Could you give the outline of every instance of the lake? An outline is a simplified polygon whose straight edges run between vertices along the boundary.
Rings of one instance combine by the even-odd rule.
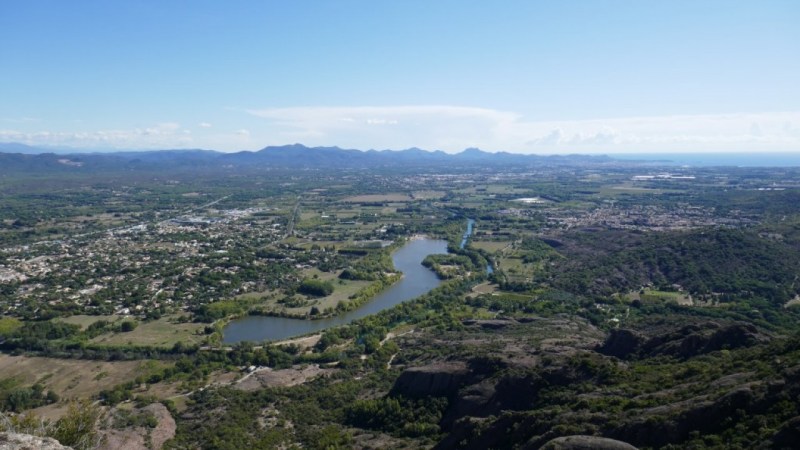
[[[320,331],[327,328],[345,324],[394,306],[404,301],[419,297],[442,283],[433,272],[420,264],[430,254],[447,254],[447,241],[423,238],[412,240],[393,253],[392,257],[395,267],[403,273],[403,278],[379,294],[373,299],[356,309],[328,319],[309,320],[264,316],[249,316],[237,319],[228,324],[223,331],[223,344],[232,344],[243,341],[258,342],[268,340],[279,340]],[[469,233],[472,227],[469,223]]]

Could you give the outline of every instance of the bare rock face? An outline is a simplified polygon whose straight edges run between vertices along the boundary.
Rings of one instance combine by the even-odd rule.
[[[60,444],[57,440],[50,438],[40,437],[24,434],[2,432],[0,435],[0,450],[71,450],[72,448]]]
[[[672,332],[648,337],[639,332],[625,329],[612,330],[605,342],[596,349],[599,353],[624,359],[665,355],[686,359],[694,356],[724,349],[733,349],[750,346],[769,339],[763,335],[752,324],[739,323],[723,325],[710,321],[703,323],[688,325]]]
[[[469,319],[462,322],[464,325],[471,326],[478,326],[484,329],[493,330],[502,329],[514,324],[517,323],[515,320],[509,319],[491,319],[493,320],[485,319],[481,320],[475,319]]]
[[[553,439],[542,446],[540,450],[637,450],[636,447],[621,441],[601,437],[578,435],[566,436]]]
[[[392,393],[415,398],[430,396],[450,396],[456,394],[471,373],[464,362],[443,362],[420,367],[406,369],[395,382]]]
[[[613,329],[610,334],[602,346],[598,348],[598,352],[625,360],[628,356],[637,354],[646,341],[645,337],[636,331],[625,329]]]

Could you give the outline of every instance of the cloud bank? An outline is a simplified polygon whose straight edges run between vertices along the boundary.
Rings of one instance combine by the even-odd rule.
[[[525,153],[657,152],[718,151],[800,151],[800,112],[665,116],[553,121],[531,121],[516,113],[482,108],[447,106],[400,106],[396,107],[314,107],[249,110],[250,114],[265,119],[265,126],[282,137],[285,142],[303,142],[309,145],[328,145],[335,144],[359,148],[402,148],[414,146],[440,149],[453,152],[469,147]]]
[[[265,146],[299,142],[311,146],[332,146],[363,149],[398,149],[416,147],[457,152],[469,147],[477,147],[491,151],[507,151],[521,153],[547,153],[723,152],[800,151],[800,111],[728,114],[684,115],[577,120],[532,121],[518,113],[484,108],[440,105],[417,106],[301,107],[240,110],[225,110],[224,122],[234,126],[212,128],[210,122],[201,122],[190,130],[175,122],[166,122],[143,128],[71,132],[0,129],[0,141],[13,141],[33,145],[68,146],[79,148],[207,148],[223,150],[257,149]]]

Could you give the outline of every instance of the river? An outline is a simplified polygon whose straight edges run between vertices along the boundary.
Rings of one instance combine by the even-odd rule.
[[[467,228],[463,236],[459,247],[463,250],[473,232],[475,221],[474,219],[467,219]],[[486,273],[491,274],[494,272],[493,267],[490,262],[486,268]]]
[[[413,239],[392,254],[394,267],[403,272],[403,277],[397,282],[360,307],[356,309],[328,319],[309,320],[264,316],[247,316],[233,321],[223,329],[223,344],[232,344],[243,341],[258,342],[268,340],[279,340],[315,332],[331,327],[346,324],[354,320],[373,314],[424,294],[442,283],[433,272],[420,264],[430,254],[447,254],[447,242],[443,240],[426,239]],[[471,233],[473,220],[468,223],[468,232]]]

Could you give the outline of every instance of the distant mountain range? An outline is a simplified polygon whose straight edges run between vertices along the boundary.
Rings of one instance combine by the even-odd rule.
[[[63,171],[128,170],[232,169],[293,168],[348,168],[415,167],[494,166],[509,165],[538,166],[601,165],[619,161],[605,156],[570,155],[560,156],[523,155],[504,152],[491,153],[475,148],[470,148],[456,154],[412,148],[398,151],[386,150],[373,150],[365,151],[332,147],[309,147],[299,144],[280,146],[271,146],[255,152],[247,151],[228,153],[206,150],[175,150],[129,151],[95,153],[91,152],[56,150],[33,147],[17,143],[0,143],[0,172]]]

